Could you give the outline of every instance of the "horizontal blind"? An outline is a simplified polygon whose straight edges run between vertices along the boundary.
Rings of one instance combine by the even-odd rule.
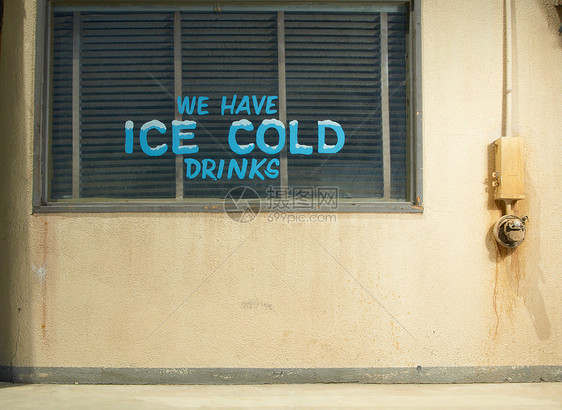
[[[52,92],[51,148],[51,165],[50,196],[52,200],[72,198],[72,74],[73,38],[73,12],[64,13],[58,12],[54,14],[53,51]]]
[[[53,35],[52,116],[50,198],[54,200],[72,198],[72,113],[73,14],[80,19],[78,26],[80,72],[78,105],[80,157],[79,194],[80,198],[155,198],[176,198],[176,173],[182,172],[184,198],[223,198],[230,188],[241,185],[253,187],[264,198],[268,186],[279,186],[281,178],[248,179],[250,163],[243,181],[234,173],[232,179],[186,179],[186,165],[178,168],[172,151],[171,124],[177,114],[174,84],[181,80],[182,97],[208,97],[207,115],[184,114],[182,118],[196,121],[195,138],[184,145],[197,144],[200,152],[187,156],[196,160],[211,159],[217,164],[225,160],[225,174],[230,160],[270,160],[281,156],[263,154],[256,145],[252,154],[240,155],[233,153],[228,144],[228,130],[233,121],[247,119],[255,126],[253,131],[238,131],[237,140],[240,145],[255,143],[256,130],[264,119],[279,118],[279,113],[258,115],[253,111],[221,115],[221,100],[224,95],[230,103],[237,94],[236,107],[243,96],[276,96],[279,90],[278,69],[278,17],[277,12],[180,12],[181,79],[174,78],[174,12],[60,12],[55,10]],[[383,163],[390,161],[391,200],[406,200],[407,154],[406,48],[408,21],[406,12],[388,13],[388,87],[390,158],[383,158],[381,94],[381,14],[373,12],[286,12],[279,23],[284,25],[287,121],[298,120],[298,143],[315,147],[312,156],[288,154],[289,186],[337,187],[341,198],[378,199],[383,197],[384,187]],[[343,149],[335,154],[318,154],[318,124],[319,120],[333,120],[343,127],[347,138]],[[166,134],[150,131],[148,145],[168,144],[168,153],[157,157],[147,156],[139,147],[139,130],[144,123],[157,118],[168,127]],[[134,122],[134,153],[125,153],[125,123],[128,119]],[[276,131],[269,130],[265,140],[270,145],[277,145]],[[327,144],[335,144],[335,133],[327,129]],[[286,143],[288,148],[289,136],[287,128]]]
[[[391,198],[405,201],[407,197],[407,187],[406,183],[407,173],[407,117],[406,84],[407,75],[406,58],[406,45],[408,25],[407,15],[403,13],[388,13],[388,39],[389,61],[389,89],[391,152]]]
[[[290,155],[288,159],[289,185],[312,185],[338,188],[340,197],[347,198],[377,198],[383,195],[382,162],[381,98],[380,91],[381,76],[380,67],[380,22],[378,13],[300,13],[286,12],[285,17],[287,97],[287,113],[289,121],[296,119],[299,123],[299,143],[314,146],[313,155]],[[317,124],[318,120],[331,120],[341,124],[346,136],[345,144],[341,151],[331,155],[317,153],[318,137]],[[335,136],[326,132],[326,144],[335,144]]]
[[[258,161],[280,157],[262,153],[256,145],[251,154],[241,155],[234,154],[228,144],[228,134],[231,123],[243,119],[249,120],[254,126],[254,130],[249,132],[242,130],[237,133],[237,142],[241,145],[255,143],[256,131],[263,119],[278,118],[278,113],[270,115],[264,113],[265,105],[257,116],[251,102],[251,115],[245,111],[232,115],[227,111],[221,116],[221,104],[223,95],[231,103],[233,95],[237,96],[237,106],[243,96],[255,96],[258,101],[264,96],[276,96],[278,87],[277,72],[277,14],[270,12],[233,12],[215,13],[187,12],[182,14],[182,72],[183,96],[208,96],[208,115],[184,115],[183,119],[196,120],[195,140],[199,148],[199,153],[188,156],[197,160],[212,159],[218,165],[221,159],[225,159],[225,168],[233,158],[241,165],[245,157],[250,164],[253,158]],[[235,173],[229,181],[224,175],[219,181],[197,178],[184,181],[184,198],[223,198],[231,188],[242,185],[255,189],[261,196],[265,196],[268,185],[279,185],[279,178],[248,179],[249,164],[245,179],[241,181]],[[266,141],[270,145],[276,145],[276,134],[266,133]],[[262,174],[265,167],[261,167]]]
[[[173,21],[173,13],[135,13],[114,12],[110,13],[81,13],[81,102],[80,106],[81,132],[81,152],[80,197],[127,198],[175,198],[175,160],[171,148],[171,123],[174,118]],[[168,143],[168,152],[161,157],[150,157],[141,151],[138,142],[139,129],[144,123],[158,118],[169,129],[165,135],[153,131],[149,133],[148,143],[152,146]],[[126,154],[124,148],[125,136],[124,125],[127,120],[134,121],[135,142],[133,154]]]

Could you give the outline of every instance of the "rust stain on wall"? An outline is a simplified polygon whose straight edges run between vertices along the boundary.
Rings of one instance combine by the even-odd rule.
[[[498,332],[499,322],[499,317],[497,303],[498,288],[499,266],[499,251],[500,250],[496,249],[496,255],[495,276],[493,294],[493,307],[496,319],[496,323],[494,333],[494,337],[496,337]],[[497,243],[496,246],[498,246]]]
[[[502,317],[512,318],[513,310],[517,307],[518,298],[521,296],[520,290],[520,286],[522,278],[522,272],[520,268],[519,255],[523,248],[511,249],[505,248],[496,243],[496,254],[495,273],[493,295],[493,307],[496,320],[494,331],[494,337],[497,336],[500,323]]]

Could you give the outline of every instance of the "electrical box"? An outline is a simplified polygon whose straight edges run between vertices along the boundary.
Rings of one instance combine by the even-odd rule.
[[[493,175],[494,179],[495,193],[494,198],[497,200],[519,200],[525,198],[524,187],[524,172],[523,149],[523,138],[515,137],[501,137],[495,141],[495,171]]]

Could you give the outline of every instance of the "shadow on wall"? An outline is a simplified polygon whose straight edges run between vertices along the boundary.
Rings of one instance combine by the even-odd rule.
[[[515,249],[506,249],[497,244],[493,235],[492,227],[496,220],[502,215],[503,205],[494,201],[494,189],[491,185],[491,175],[495,168],[495,147],[493,143],[488,146],[488,177],[486,181],[489,192],[487,206],[490,213],[490,227],[486,239],[486,246],[488,250],[490,260],[495,263],[495,267],[493,287],[493,304],[496,316],[495,336],[503,322],[509,318],[517,303],[522,301],[531,319],[537,336],[539,340],[548,340],[551,336],[551,325],[546,312],[545,303],[540,288],[540,283],[545,281],[544,274],[541,265],[541,236],[540,198],[526,169],[525,178],[526,199],[516,203],[513,209],[513,213],[519,216],[529,216],[527,237],[522,245]],[[559,19],[552,0],[535,0],[545,16],[544,21],[552,31],[562,46],[562,37],[558,36]],[[514,84],[518,84],[517,57],[518,46],[517,37],[517,20],[514,15],[513,46],[513,78]],[[505,135],[506,96],[504,92],[503,102],[502,135]],[[518,106],[515,102],[512,108],[515,121],[523,114],[518,111]],[[519,97],[517,86],[513,91],[513,97],[516,102]],[[504,90],[506,78],[505,65],[504,65]],[[520,12],[521,8],[515,7],[514,13]],[[504,54],[505,52],[505,37],[504,39]]]
[[[526,200],[521,202],[516,209],[522,215],[529,215],[530,219],[526,249],[521,258],[521,269],[526,273],[523,278],[522,286],[524,303],[532,321],[537,335],[540,340],[550,339],[551,333],[551,325],[547,316],[545,304],[539,286],[545,283],[544,273],[542,268],[541,251],[541,206],[540,199],[530,176],[526,170],[525,177]],[[560,30],[562,26],[562,5],[555,7],[555,2],[550,0],[535,0],[544,14],[546,23],[553,36],[557,37],[559,46],[562,47],[562,36]]]
[[[4,7],[0,51],[0,144],[0,184],[2,191],[0,198],[0,283],[0,366],[22,365],[22,358],[29,358],[32,347],[28,331],[32,318],[32,301],[25,290],[30,276],[28,239],[29,235],[28,218],[31,208],[31,200],[28,196],[32,181],[28,172],[29,158],[28,151],[30,144],[28,139],[32,129],[31,118],[33,100],[29,101],[25,92],[26,88],[31,89],[32,85],[24,82],[30,80],[31,68],[24,65],[24,27],[26,16],[24,2],[14,0],[2,2]],[[10,370],[4,367],[0,369],[0,380],[10,380]]]
[[[544,284],[545,280],[542,267],[541,248],[541,217],[540,213],[541,207],[539,196],[534,187],[533,183],[527,171],[525,177],[526,199],[517,204],[515,211],[522,215],[529,215],[530,221],[529,229],[527,232],[527,237],[525,241],[523,251],[520,255],[520,268],[523,274],[521,280],[520,289],[524,304],[529,314],[539,340],[546,340],[550,338],[551,334],[551,325],[547,316],[545,304],[540,288],[540,283]],[[533,220],[537,222],[534,225]]]
[[[487,177],[484,182],[486,186],[486,191],[488,194],[488,198],[486,206],[490,214],[489,223],[490,228],[488,231],[485,240],[487,250],[490,261],[495,262],[496,260],[496,255],[497,251],[496,242],[493,235],[492,229],[493,225],[502,215],[502,211],[499,203],[494,200],[494,188],[492,185],[492,174],[495,170],[495,143],[490,143],[487,148]]]
[[[512,249],[504,248],[495,242],[492,229],[495,222],[501,215],[500,206],[494,199],[494,191],[489,177],[486,181],[489,187],[489,191],[487,207],[490,212],[490,228],[485,239],[490,258],[495,264],[493,287],[493,306],[496,317],[496,325],[493,333],[496,337],[502,323],[511,316],[513,309],[517,306],[517,302],[522,301],[532,321],[538,340],[548,340],[551,335],[551,325],[546,312],[545,303],[540,288],[540,283],[545,281],[543,271],[541,267],[541,250],[540,199],[533,182],[525,169],[525,179],[526,199],[517,202],[513,209],[513,213],[519,216],[529,216],[529,222],[526,239],[518,248]],[[495,170],[495,148],[493,143],[488,146],[488,176]]]
[[[558,35],[558,42],[562,47],[562,36],[560,31],[562,28],[562,2],[560,2],[560,5],[556,7],[557,2],[554,0],[535,0],[544,14],[548,27],[552,30],[554,34]]]

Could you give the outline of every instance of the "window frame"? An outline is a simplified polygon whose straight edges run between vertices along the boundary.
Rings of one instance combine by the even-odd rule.
[[[35,78],[33,170],[33,192],[32,209],[34,213],[101,212],[210,212],[238,211],[234,209],[225,209],[224,200],[172,199],[140,200],[109,199],[105,201],[63,202],[48,201],[49,139],[49,102],[51,90],[51,26],[52,7],[56,5],[83,6],[87,5],[106,6],[117,2],[87,0],[37,0],[36,29],[36,63]],[[407,46],[409,58],[407,64],[409,79],[409,86],[407,90],[408,109],[407,130],[407,179],[409,200],[403,202],[372,199],[360,199],[339,200],[337,209],[329,210],[329,212],[408,213],[423,213],[422,114],[421,73],[421,0],[354,0],[352,5],[405,6],[409,8],[409,41]],[[304,10],[314,10],[315,3],[345,10],[350,4],[333,1],[308,1],[304,4],[295,1],[239,2],[226,0],[219,4],[226,6],[231,5],[252,7],[265,5],[279,11],[285,4]],[[172,1],[155,4],[153,0],[138,0],[133,3],[145,11],[147,7],[182,9],[182,1]],[[207,1],[189,2],[191,8],[216,6],[217,2]],[[289,209],[288,212],[328,212],[324,210]],[[268,200],[264,197],[261,201],[251,204],[257,209],[264,206]],[[134,2],[122,1],[123,5],[129,6]]]

